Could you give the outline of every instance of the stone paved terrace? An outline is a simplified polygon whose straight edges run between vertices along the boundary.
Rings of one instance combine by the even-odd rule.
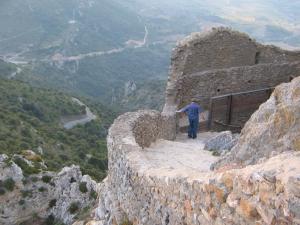
[[[176,137],[176,141],[158,140],[154,143],[152,143],[150,147],[145,149],[138,154],[131,155],[130,158],[135,158],[137,163],[142,170],[142,172],[150,176],[171,177],[182,177],[191,179],[195,179],[200,176],[204,173],[210,171],[210,165],[220,158],[213,156],[211,152],[203,150],[204,146],[204,142],[215,135],[215,133],[206,132],[199,134],[197,139],[188,139],[186,135],[182,134]]]

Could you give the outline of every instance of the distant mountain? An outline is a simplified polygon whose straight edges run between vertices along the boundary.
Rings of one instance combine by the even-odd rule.
[[[11,1],[5,0],[0,2],[0,55],[4,60],[18,64],[19,72],[12,76],[38,86],[49,87],[93,98],[98,101],[118,107],[124,110],[140,108],[161,108],[163,98],[158,97],[150,88],[154,82],[161,86],[165,84],[167,76],[171,50],[179,39],[192,32],[205,30],[213,26],[229,26],[249,33],[260,41],[277,44],[284,47],[293,48],[300,46],[299,18],[300,2],[294,1],[288,3],[278,0],[265,1],[253,0],[219,0],[215,1],[203,0],[168,0],[164,1],[154,0],[150,1],[140,0],[72,0],[64,1],[54,0],[50,1],[42,0],[17,0]],[[131,90],[128,98],[127,84],[132,82],[136,85],[135,90]],[[141,99],[140,93],[152,101]],[[162,97],[164,88],[159,88]]]
[[[100,105],[91,104],[91,110],[98,118],[84,125],[80,125],[68,130],[63,127],[63,120],[69,121],[76,118],[81,117],[86,113],[86,109],[71,97],[60,92],[36,88],[34,88],[25,83],[17,81],[4,79],[0,78],[0,152],[11,156],[20,153],[25,150],[31,150],[40,155],[45,161],[48,170],[52,170],[56,171],[65,166],[73,164],[80,165],[83,172],[88,174],[99,180],[105,177],[105,173],[107,166],[107,154],[105,137],[107,128],[114,117],[114,113],[106,109]]]

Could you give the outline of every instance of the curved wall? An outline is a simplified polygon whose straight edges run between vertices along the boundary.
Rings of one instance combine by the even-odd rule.
[[[141,162],[144,150],[138,143],[149,143],[160,136],[161,128],[157,125],[151,126],[150,135],[135,133],[141,128],[161,119],[159,113],[152,111],[141,111],[134,113],[128,113],[118,118],[110,129],[108,139],[109,161],[109,174],[101,193],[100,202],[97,212],[98,219],[106,222],[103,224],[121,224],[128,219],[135,225],[150,225],[205,224],[249,224],[273,224],[277,222],[284,224],[297,224],[300,220],[300,215],[295,206],[300,200],[297,177],[300,173],[298,165],[300,158],[300,153],[285,153],[279,156],[272,158],[264,163],[239,169],[229,169],[225,171],[200,173],[192,177],[184,177],[173,175],[168,176],[158,173],[153,173],[149,170],[152,166]]]

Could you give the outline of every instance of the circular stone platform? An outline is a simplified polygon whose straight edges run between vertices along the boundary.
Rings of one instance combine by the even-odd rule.
[[[154,143],[148,148],[147,148],[142,151],[137,155],[131,155],[130,158],[132,159],[134,158],[135,163],[141,168],[143,173],[145,173],[150,176],[179,177],[189,178],[196,179],[200,175],[210,170],[210,165],[216,161],[220,157],[213,156],[212,152],[203,150],[204,146],[204,142],[215,135],[215,133],[208,133],[200,133],[197,139],[189,139],[183,134],[177,137],[175,141],[159,140]]]

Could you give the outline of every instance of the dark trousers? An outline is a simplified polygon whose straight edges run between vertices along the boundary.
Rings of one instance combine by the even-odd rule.
[[[189,124],[188,137],[192,138],[196,138],[197,136],[198,127],[199,123],[199,119],[197,118],[193,119],[189,119]]]

